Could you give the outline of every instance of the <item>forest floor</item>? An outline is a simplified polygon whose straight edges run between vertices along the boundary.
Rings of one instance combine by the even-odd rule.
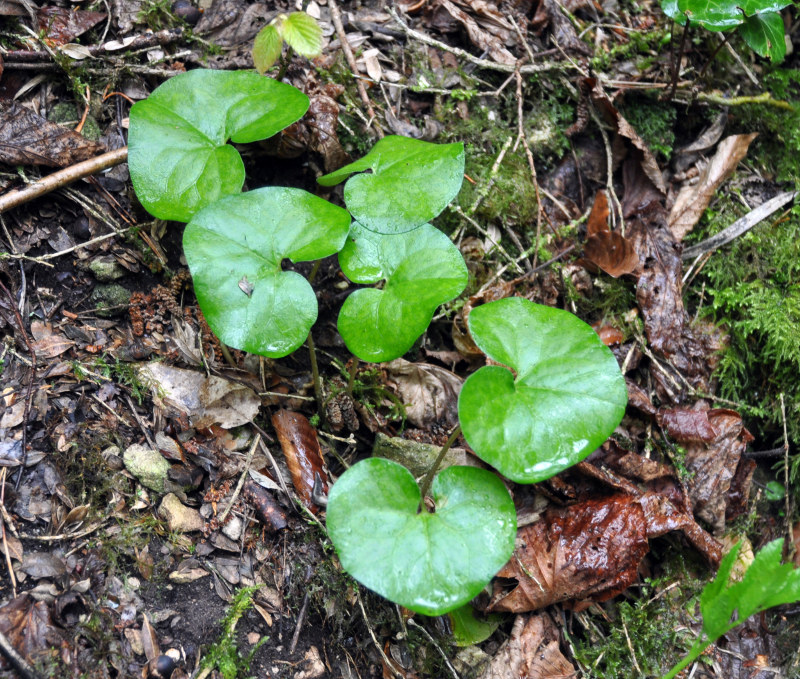
[[[152,219],[136,200],[125,163],[0,212],[0,523],[1,527],[0,630],[20,655],[0,654],[0,676],[51,677],[385,677],[516,679],[659,677],[682,657],[700,632],[699,595],[730,546],[742,540],[741,567],[768,541],[785,537],[785,559],[800,566],[800,453],[800,208],[793,202],[800,174],[800,17],[792,6],[784,11],[788,55],[777,65],[755,54],[735,30],[724,34],[673,25],[656,2],[425,0],[409,3],[311,1],[302,5],[323,27],[324,50],[314,59],[283,54],[283,79],[310,95],[311,114],[270,141],[242,147],[249,189],[267,185],[298,186],[341,204],[343,190],[318,187],[317,177],[365,154],[383,134],[466,144],[465,181],[459,196],[433,223],[457,244],[470,270],[467,291],[438,310],[429,328],[403,360],[355,366],[336,331],[337,311],[352,287],[331,256],[314,273],[320,316],[312,331],[325,397],[316,402],[308,350],[275,361],[229,350],[214,337],[197,305],[181,246],[183,224]],[[628,386],[628,412],[610,439],[581,464],[533,487],[509,483],[521,531],[513,575],[496,579],[470,610],[434,618],[413,614],[368,591],[344,573],[324,528],[324,502],[314,481],[291,474],[320,446],[325,487],[358,459],[389,453],[408,466],[431,458],[453,430],[459,387],[486,359],[467,334],[466,317],[473,307],[511,295],[567,310],[592,325],[619,362]],[[285,2],[122,0],[47,3],[0,1],[0,199],[54,170],[126,146],[129,108],[171,77],[193,68],[252,69],[252,39],[276,14],[301,9]],[[722,637],[683,677],[730,679],[800,677],[800,608],[788,604],[756,617]],[[524,541],[551,558],[535,578]],[[735,223],[747,225],[728,241],[710,238]],[[135,452],[156,451],[156,460],[134,466]],[[599,559],[586,541],[603,534]],[[620,520],[619,507],[643,519]],[[274,417],[286,409],[306,417]]]

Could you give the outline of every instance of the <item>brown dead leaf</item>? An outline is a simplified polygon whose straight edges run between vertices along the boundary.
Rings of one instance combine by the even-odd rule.
[[[36,601],[25,592],[0,608],[0,630],[8,639],[14,648],[32,665],[40,661],[45,667],[47,657],[57,653],[62,643],[66,643],[57,627],[53,623],[50,607],[43,601]],[[4,655],[0,653],[0,670],[9,670],[10,668]]]
[[[60,125],[50,122],[15,102],[8,106],[0,106],[0,163],[11,165],[40,165],[52,167],[68,166],[102,153],[105,149],[99,144],[89,140],[77,133]]]
[[[272,496],[270,492],[254,481],[248,480],[243,487],[243,496],[253,505],[256,515],[261,522],[271,530],[276,531],[281,530],[287,526],[287,522],[285,512]]]
[[[610,231],[608,223],[610,212],[608,200],[606,193],[602,190],[597,192],[590,214],[587,221],[587,238],[602,233],[606,233]]]
[[[95,12],[51,6],[38,9],[37,14],[39,30],[45,34],[45,39],[51,46],[59,46],[70,42],[76,37],[87,31],[107,17],[105,13]]]
[[[486,611],[524,612],[541,608],[557,602],[586,600],[601,601],[611,598],[630,586],[636,579],[640,561],[648,551],[647,530],[644,510],[635,498],[624,495],[615,495],[607,499],[586,501],[567,507],[548,511],[541,520],[519,529],[515,551],[510,560],[497,575],[493,584],[493,593]],[[505,585],[511,580],[511,590]]]
[[[319,507],[313,500],[315,485],[320,493],[327,495],[328,490],[327,473],[316,432],[307,419],[301,414],[287,410],[278,410],[272,417],[272,424],[275,429],[291,475],[293,484],[300,498],[309,510],[315,513],[319,511]]]
[[[152,362],[139,368],[140,379],[151,386],[155,403],[163,407],[174,409],[188,416],[192,426],[199,428],[208,427],[215,424],[227,429],[251,422],[257,414],[261,403],[259,398],[253,390],[243,385],[213,375],[207,378],[202,374],[196,371],[181,369],[158,362]]]
[[[676,241],[680,242],[691,231],[702,215],[719,187],[734,171],[746,154],[750,144],[757,135],[757,132],[745,135],[733,135],[726,138],[720,143],[714,156],[705,166],[698,182],[694,184],[684,184],[677,197],[668,217],[669,228]]]
[[[69,340],[62,334],[53,330],[52,324],[34,320],[31,324],[31,332],[33,339],[32,345],[38,358],[53,358],[67,351],[74,345],[73,341]]]
[[[656,420],[666,431],[671,437],[681,442],[703,442],[707,443],[713,441],[717,435],[708,418],[708,410],[694,410],[686,408],[674,408],[670,409],[662,408],[656,412]]]
[[[532,679],[571,679],[578,676],[576,670],[560,651],[560,632],[548,613],[543,612],[535,615],[520,615],[516,617],[510,637],[497,652],[481,675],[479,679],[517,679],[521,677],[528,677]]]
[[[498,11],[495,7],[481,0],[437,0],[438,4],[443,8],[464,27],[470,40],[475,46],[484,51],[497,63],[514,65],[517,59],[504,47],[504,40],[512,35],[513,27]],[[473,12],[479,15],[478,20],[473,16]],[[470,12],[465,11],[461,7],[468,8]]]
[[[584,248],[584,256],[606,273],[617,279],[621,275],[632,273],[637,267],[639,262],[638,255],[629,241],[618,232],[605,231],[587,238]]]
[[[717,436],[709,443],[690,443],[687,447],[685,463],[687,468],[693,475],[688,482],[689,495],[694,513],[713,527],[715,533],[721,533],[724,528],[729,491],[743,452],[753,437],[743,425],[741,416],[735,411],[724,409],[708,410],[708,419]],[[746,493],[740,488],[739,493],[749,494],[749,487]]]
[[[457,403],[463,380],[449,370],[435,365],[420,363],[412,363],[401,358],[392,361],[384,365],[388,379],[393,385],[396,392],[406,406],[406,415],[408,420],[417,427],[425,429],[434,423],[440,423],[449,428],[454,427],[458,422]]]
[[[303,120],[310,131],[309,148],[322,156],[325,172],[331,172],[349,162],[349,157],[340,144],[337,133],[339,114],[339,106],[336,100],[344,91],[344,86],[330,83],[323,86],[317,91],[309,94],[310,100],[309,108]]]
[[[144,655],[148,660],[152,660],[161,655],[157,634],[151,624],[146,613],[142,612],[142,623],[141,638]]]
[[[550,26],[551,38],[552,42],[568,52],[575,52],[587,56],[591,56],[592,52],[590,47],[580,39],[574,25],[561,9],[561,4],[555,0],[545,0],[540,2],[531,23],[532,27],[540,32],[546,26]]]

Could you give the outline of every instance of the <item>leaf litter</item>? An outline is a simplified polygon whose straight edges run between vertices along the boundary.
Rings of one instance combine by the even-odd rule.
[[[257,603],[260,616],[293,625],[298,619],[284,601],[316,585],[314,568],[331,569],[315,544],[299,545],[301,530],[289,489],[319,511],[328,485],[342,470],[330,453],[352,456],[366,431],[406,435],[384,395],[354,408],[365,427],[348,443],[316,435],[329,433],[293,410],[309,414],[310,374],[301,362],[255,365],[235,351],[236,371],[227,370],[198,313],[184,306],[185,279],[166,292],[146,270],[139,286],[125,273],[121,282],[141,295],[121,307],[131,314],[101,319],[65,289],[90,290],[98,283],[83,271],[66,266],[27,297],[33,350],[42,363],[32,413],[24,420],[25,365],[11,356],[2,373],[13,391],[4,395],[2,462],[13,475],[21,466],[20,427],[29,426],[28,475],[15,495],[6,479],[4,505],[26,526],[19,540],[4,521],[5,544],[23,589],[37,582],[42,601],[6,595],[0,621],[26,655],[67,653],[87,658],[92,645],[86,636],[65,637],[63,630],[77,624],[64,611],[80,603],[76,588],[115,605],[106,608],[106,625],[119,646],[108,665],[139,670],[164,647],[179,645],[163,620],[148,608],[144,589],[126,590],[107,556],[85,549],[65,558],[29,538],[32,521],[47,538],[61,530],[64,541],[98,525],[73,480],[64,484],[63,461],[49,467],[46,456],[78,450],[80,463],[114,476],[102,498],[114,512],[100,516],[100,544],[115,541],[125,523],[141,526],[160,501],[121,467],[123,451],[91,439],[92,433],[115,432],[127,444],[149,432],[180,503],[200,514],[204,525],[199,540],[147,531],[148,544],[117,545],[143,581],[165,575],[180,589],[210,578],[220,601],[203,609],[208,619],[219,619],[235,585],[258,583],[271,591]],[[574,131],[576,153],[539,179],[560,205],[543,197],[544,234],[581,217],[593,195],[598,196],[584,236],[547,234],[549,256],[584,243],[583,258],[594,264],[589,291],[612,276],[635,289],[636,314],[596,318],[598,331],[626,368],[632,408],[615,436],[584,468],[536,487],[537,518],[520,528],[517,552],[493,586],[500,607],[522,611],[512,594],[536,603],[561,601],[576,609],[611,598],[659,565],[664,533],[680,531],[679,550],[697,549],[712,564],[721,550],[704,526],[721,538],[735,514],[748,512],[755,463],[743,454],[752,440],[739,411],[714,407],[713,369],[723,336],[689,319],[680,245],[753,142],[751,134],[727,137],[707,164],[686,168],[701,180],[680,188],[669,183],[643,135],[621,114],[605,75],[577,82],[588,106],[594,106],[613,133],[609,150]],[[465,330],[470,309],[493,299],[517,295],[567,306],[567,267],[551,266],[541,272],[471,291],[450,332],[432,330],[414,361],[385,365],[378,385],[402,401],[411,424],[434,438],[451,429],[462,375],[486,361]],[[458,43],[499,65],[527,64],[523,41],[537,53],[553,50],[553,40],[575,60],[593,51],[575,27],[600,8],[574,3],[519,3],[522,16],[487,3],[456,0],[417,10],[415,27],[445,42]],[[282,162],[311,153],[323,172],[333,171],[358,154],[344,131],[358,125],[340,97],[352,94],[294,62],[287,75],[311,96],[311,114],[264,151]],[[386,14],[345,8],[348,37],[371,56],[363,69],[384,87],[387,124],[418,134],[435,128],[433,98],[392,87],[403,66],[392,50],[401,40],[413,46]],[[480,677],[569,676],[576,672],[556,607],[547,613],[521,613],[483,646],[495,655]],[[102,151],[101,147],[31,114],[38,106],[3,108],[5,162],[14,165],[67,165]],[[33,205],[13,218],[10,231],[21,252],[38,254],[72,247],[106,231],[97,215],[64,199]],[[226,2],[211,3],[197,28],[230,50],[210,57],[220,66],[242,65],[247,43],[266,19],[263,6]],[[745,658],[715,676],[746,676],[769,667],[776,652],[772,637],[750,624],[721,643]],[[154,354],[165,362],[148,364],[152,406],[125,402],[137,380],[117,359],[140,361]],[[457,76],[458,57],[431,47],[428,57],[454,87],[476,87],[468,69]],[[271,450],[274,433],[288,459],[248,448],[275,408],[288,408],[263,440]],[[75,250],[81,263],[110,255],[127,263],[115,238]],[[355,607],[352,588],[340,597],[315,594],[326,625],[342,615],[342,600]],[[724,133],[722,117],[680,155],[710,153]],[[348,646],[363,668],[393,671],[369,649],[368,634],[361,629],[361,647]],[[293,676],[316,676],[324,662],[311,643],[292,660],[307,658]],[[343,676],[353,676],[350,662],[334,643],[324,642],[327,656]],[[113,26],[136,31],[142,20],[111,3]],[[622,45],[625,31],[598,27],[595,45]],[[51,39],[75,40],[82,25],[96,37],[87,16]],[[608,152],[623,181],[614,182],[622,214],[606,180]],[[318,6],[326,43],[335,38],[328,5]],[[107,118],[111,135],[119,135],[126,109]],[[84,316],[61,315],[48,295],[70,299],[64,309]],[[124,87],[148,93],[146,82],[134,74]],[[510,248],[504,221],[489,230]],[[424,88],[420,67],[407,65],[405,73]],[[476,116],[478,108],[459,101],[457,115]],[[112,213],[105,198],[84,186],[85,194]],[[504,114],[487,97],[477,97],[495,116]],[[364,592],[368,615],[381,604]],[[7,300],[0,295],[4,328],[9,325]],[[391,667],[409,669],[418,659],[405,658]],[[98,365],[92,346],[111,352]],[[659,63],[647,75],[669,80]],[[521,513],[525,491],[512,486]],[[112,192],[129,209],[123,186]],[[336,582],[336,569],[325,571],[326,584]],[[126,385],[122,391],[103,386],[111,380]],[[2,74],[4,84],[12,84],[13,67]],[[633,26],[645,26],[646,17],[630,17]],[[176,590],[200,595],[208,587]],[[522,235],[526,247],[535,245],[529,232]],[[44,220],[63,217],[58,229]],[[194,64],[190,55],[176,69]]]

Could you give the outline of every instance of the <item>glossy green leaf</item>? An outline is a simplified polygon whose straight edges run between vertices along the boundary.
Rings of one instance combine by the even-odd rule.
[[[403,355],[427,328],[437,307],[461,294],[468,281],[468,272],[461,253],[445,234],[428,223],[407,234],[383,235],[369,231],[354,222],[347,242],[338,257],[342,270],[352,281],[365,284],[386,280],[383,289],[364,288],[354,291],[345,301],[338,318],[338,329],[349,350],[360,359],[371,362],[388,361]]]
[[[314,260],[331,255],[341,249],[349,232],[350,217],[346,211],[300,189],[277,187],[268,187],[223,198],[198,213],[186,227],[183,240],[185,256],[192,274],[195,292],[204,315],[214,333],[227,345],[253,353],[271,357],[287,356],[303,343],[317,317],[317,303],[315,293],[304,277],[294,271],[282,271],[281,263],[285,257],[295,262]]]
[[[280,23],[280,32],[287,44],[297,53],[306,57],[313,57],[320,54],[322,47],[322,29],[316,20],[305,12],[299,11],[284,17]]]
[[[682,25],[688,20],[692,25],[699,25],[709,30],[718,31],[735,28],[744,23],[746,18],[762,13],[775,13],[792,4],[789,0],[662,0],[661,5],[666,15]],[[781,28],[781,37],[784,32]]]
[[[742,36],[751,49],[763,57],[769,57],[772,62],[778,63],[783,61],[786,53],[785,30],[782,16],[777,12],[763,12],[747,18],[741,28]]]
[[[456,646],[463,647],[480,643],[489,638],[506,617],[499,614],[490,614],[486,616],[479,615],[475,609],[468,603],[448,613]]]
[[[590,327],[570,313],[515,297],[489,303],[472,310],[468,319],[470,334],[480,349],[494,360],[513,369],[517,377],[506,367],[485,366],[465,380],[458,402],[459,417],[465,438],[478,456],[515,481],[522,483],[534,483],[550,477],[582,460],[603,443],[621,421],[627,401],[626,386],[614,356]]]
[[[445,468],[435,479],[430,491],[436,507],[435,513],[419,512],[420,490],[410,472],[397,463],[380,458],[370,458],[354,465],[343,474],[330,491],[327,511],[327,529],[344,569],[363,585],[394,602],[425,615],[441,615],[473,599],[512,555],[516,532],[516,513],[508,492],[497,476],[479,468],[459,466]]]
[[[245,143],[268,138],[302,117],[309,105],[308,97],[293,87],[253,73],[197,69],[174,77],[157,88],[148,99],[135,104],[130,111],[129,146],[129,168],[135,191],[143,206],[156,217],[167,220],[188,221],[198,210],[223,196],[240,192],[246,175],[239,152],[225,142]]]
[[[784,485],[777,481],[774,480],[767,483],[765,489],[765,496],[768,501],[774,502],[783,500],[785,496],[785,489]]]
[[[317,180],[324,186],[331,186],[341,182],[354,173],[361,173],[351,177],[345,185],[344,196],[346,205],[356,221],[369,230],[385,234],[398,234],[413,230],[437,216],[458,194],[462,182],[464,169],[464,148],[461,142],[441,145],[399,136],[387,136],[376,143],[365,157]]]
[[[257,70],[260,74],[264,74],[277,60],[281,54],[283,42],[282,38],[274,24],[269,24],[260,30],[255,39],[252,52],[254,63]]]

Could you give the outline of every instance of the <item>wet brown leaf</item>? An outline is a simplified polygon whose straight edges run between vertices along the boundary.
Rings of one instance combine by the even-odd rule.
[[[715,533],[721,533],[724,528],[729,491],[741,457],[748,443],[754,439],[743,425],[741,416],[735,411],[724,409],[708,410],[708,420],[718,435],[709,443],[692,443],[688,445],[685,463],[687,468],[693,475],[688,482],[689,495],[695,515],[707,522],[713,527]],[[747,496],[750,492],[740,488],[738,492]]]
[[[263,524],[273,531],[278,531],[286,528],[287,522],[285,513],[281,506],[275,500],[270,492],[254,481],[248,480],[244,485],[242,493],[244,498],[252,504],[255,510],[256,515]]]
[[[578,676],[576,670],[560,651],[560,633],[549,614],[542,612],[531,616],[519,615],[515,620],[510,637],[498,651],[480,677],[480,679],[518,679],[523,676],[533,679],[571,679]]]
[[[17,103],[13,103],[9,106],[0,106],[0,163],[11,165],[40,165],[52,167],[68,166],[104,152],[104,148],[99,144],[89,140],[77,133],[60,125],[50,122]]]
[[[604,191],[598,191],[591,211],[587,221],[587,238],[602,233],[607,233],[610,228],[608,223],[610,212],[607,195]]]
[[[486,611],[524,612],[538,609],[557,602],[586,600],[603,601],[620,593],[636,580],[639,563],[648,550],[646,521],[643,509],[636,499],[625,495],[616,495],[602,500],[590,500],[567,507],[548,511],[542,519],[519,530],[515,552],[510,560],[497,575],[493,585],[493,594]],[[512,589],[504,584],[510,580]]]
[[[324,495],[328,492],[327,472],[316,432],[307,419],[301,414],[287,410],[278,410],[272,417],[272,424],[275,429],[291,475],[293,484],[300,498],[309,510],[315,513],[320,510],[313,499],[315,485]]]
[[[631,380],[626,378],[626,384],[628,395],[628,403],[646,414],[652,415],[656,413],[656,409],[647,393],[639,386]]]
[[[708,418],[708,410],[694,410],[686,408],[676,408],[668,409],[662,408],[657,411],[656,418],[659,425],[663,427],[670,436],[680,442],[709,442],[714,440],[717,435]]]
[[[46,41],[51,45],[58,46],[71,42],[74,38],[87,31],[108,16],[104,13],[49,6],[38,9],[37,14],[39,30],[44,32]]]
[[[606,346],[613,346],[622,343],[624,339],[624,334],[615,327],[608,325],[602,325],[594,324],[592,327]]]
[[[681,189],[669,214],[668,222],[671,233],[677,241],[681,241],[691,231],[702,215],[719,187],[734,171],[746,154],[750,144],[758,133],[743,135],[733,135],[726,138],[720,143],[714,156],[705,166],[698,182],[684,185]]]
[[[638,267],[639,258],[630,242],[618,232],[605,231],[587,238],[584,248],[584,254],[586,258],[612,277],[617,278],[622,275],[631,273]]]
[[[0,630],[9,640],[14,647],[29,663],[34,664],[38,661],[44,665],[46,657],[56,652],[63,640],[58,628],[54,626],[50,608],[44,601],[37,602],[27,594],[22,594],[0,608]],[[0,670],[10,669],[5,657],[0,653]]]
[[[400,398],[406,406],[407,419],[416,426],[424,429],[436,422],[450,428],[454,427],[458,422],[457,403],[463,380],[449,370],[435,365],[420,363],[412,363],[400,357],[384,365],[388,379],[393,385]]]

